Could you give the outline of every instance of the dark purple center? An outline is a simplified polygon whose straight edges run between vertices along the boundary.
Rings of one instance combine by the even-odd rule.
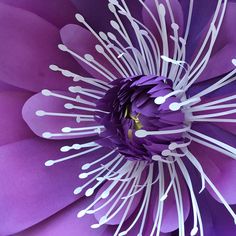
[[[112,83],[113,86],[97,104],[98,109],[108,112],[103,114],[99,113],[99,122],[105,127],[105,131],[101,135],[101,141],[103,145],[118,149],[118,151],[129,159],[147,160],[151,161],[153,155],[160,155],[164,150],[168,150],[168,146],[173,142],[179,143],[183,141],[182,133],[158,135],[147,135],[146,137],[140,138],[135,135],[136,131],[140,130],[153,131],[174,130],[184,128],[184,115],[181,110],[175,111],[171,111],[169,107],[171,103],[178,103],[181,101],[175,95],[171,96],[162,104],[158,105],[153,101],[158,97],[163,97],[173,92],[171,80],[162,77],[146,76],[140,76],[136,77],[119,79]]]

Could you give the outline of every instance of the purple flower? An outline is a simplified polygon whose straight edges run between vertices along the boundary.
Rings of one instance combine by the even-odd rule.
[[[236,231],[234,224],[236,217],[232,204],[236,204],[235,185],[236,172],[235,113],[236,36],[234,29],[236,3],[222,0],[209,2],[207,6],[205,1],[163,0],[130,1],[100,0],[93,3],[83,0],[70,2],[64,0],[50,1],[2,0],[0,4],[1,33],[0,56],[1,67],[0,72],[1,105],[0,166],[1,182],[0,235],[105,235],[144,235],[192,235],[209,236],[234,235]]]

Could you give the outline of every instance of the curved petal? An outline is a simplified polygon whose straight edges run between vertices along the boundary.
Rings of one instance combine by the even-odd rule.
[[[176,203],[175,194],[173,188],[171,188],[166,199],[164,200],[163,204],[163,211],[161,228],[161,232],[166,233],[171,232],[179,228],[179,220],[177,208]],[[186,220],[189,214],[190,210],[189,194],[188,191],[186,184],[183,179],[182,174],[178,173],[178,177],[181,188],[182,199],[183,203],[183,208],[184,220]],[[157,201],[157,197],[153,197],[154,208],[153,215],[153,219],[155,223],[157,212],[158,206],[161,202]],[[170,181],[170,176],[166,174],[165,176],[165,180],[166,184],[165,189],[167,188],[171,180]],[[156,194],[156,196],[159,196],[159,189],[157,189]]]
[[[232,30],[234,23],[236,19],[235,13],[236,7],[236,3],[230,2],[228,2],[227,8],[224,17],[218,36],[213,49],[211,57],[206,67],[202,73],[199,77],[197,81],[198,82],[216,77],[226,73],[229,72],[235,68],[235,67],[232,62],[232,58],[233,60],[236,56],[236,48],[235,44],[236,40],[236,35],[235,31]],[[203,45],[201,41],[199,46]],[[210,24],[208,24],[207,29],[208,31],[208,28]],[[220,66],[218,66],[218,65],[220,61]],[[197,52],[199,49],[198,47]]]
[[[25,93],[25,90],[19,88],[8,84],[1,81],[0,82],[0,92],[13,91],[19,92],[20,91],[24,91]]]
[[[232,194],[236,191],[235,186],[236,171],[235,173],[236,164],[235,160],[225,155],[213,150],[209,148],[194,142],[192,142],[190,146],[190,150],[201,163],[206,174],[218,189],[223,196],[229,204],[236,204],[236,198],[235,194]],[[195,130],[227,144],[235,148],[236,144],[235,142],[236,138],[233,134],[223,130],[216,126],[205,123],[197,124],[193,126],[194,131]],[[219,199],[210,187],[211,186],[207,186],[208,191],[210,192],[215,199],[219,201]]]
[[[76,12],[76,9],[70,1],[66,0],[49,1],[45,0],[37,0],[33,1],[27,0],[17,0],[19,1],[11,0],[0,0],[1,3],[3,3],[29,11],[36,14],[51,23],[60,28],[69,23],[71,23],[75,22],[75,18],[74,16]]]
[[[94,210],[101,208],[100,210],[95,212],[95,216],[98,222],[101,220],[103,221],[103,217],[106,216],[104,220],[108,219],[110,220],[106,222],[106,224],[113,225],[119,225],[119,224],[123,218],[124,214],[126,215],[125,220],[126,220],[131,216],[138,206],[140,202],[143,195],[143,191],[141,191],[134,196],[134,198],[126,199],[126,201],[121,198],[128,196],[130,193],[130,189],[134,183],[134,179],[124,185],[122,181],[118,182],[115,181],[117,180],[111,180],[113,181],[108,180],[101,188],[96,195],[95,199],[96,203],[94,206]],[[109,197],[105,199],[101,197],[104,193],[109,193]],[[110,186],[115,186],[108,192],[108,190]],[[109,199],[113,199],[110,202]],[[109,201],[108,205],[106,203]],[[107,215],[108,211],[110,213]],[[115,185],[111,185],[114,184],[115,182]],[[124,191],[122,190],[125,189]],[[129,202],[132,201],[131,203]],[[127,211],[128,208],[128,213]]]
[[[92,27],[94,29],[98,32],[101,31],[107,32],[111,32],[115,29],[112,28],[110,24],[110,20],[115,20],[114,16],[109,9],[108,6],[109,1],[105,0],[93,1],[93,3],[92,4],[86,0],[71,0],[75,5],[78,9],[79,13],[83,15],[85,19]],[[126,1],[126,3],[129,8],[131,12],[131,13],[134,17],[139,19],[141,14],[141,6],[139,3],[128,1]],[[98,19],[102,19],[103,20],[98,20]],[[125,21],[124,24],[126,23]]]
[[[81,131],[81,135],[69,135],[69,133],[63,133],[62,129],[66,127],[75,128],[79,128],[94,127],[99,125],[96,121],[79,121],[79,116],[83,120],[83,115],[87,115],[92,116],[89,118],[93,120],[94,112],[84,111],[79,111],[75,109],[67,109],[63,106],[67,103],[68,104],[72,103],[76,106],[80,105],[84,107],[88,106],[79,103],[51,96],[46,96],[41,93],[38,93],[30,98],[25,104],[22,111],[24,119],[34,133],[41,137],[47,138],[44,133],[60,134],[62,135],[48,136],[48,138],[55,139],[63,139],[80,138],[90,136],[96,136],[96,132],[90,133],[95,129],[90,129],[88,133]],[[71,97],[73,96],[69,93],[55,91],[51,92],[64,96]],[[37,115],[36,113],[41,111],[47,113],[54,113],[52,114],[45,114]]]
[[[205,191],[200,194],[196,195],[199,206],[203,224],[203,227],[204,235],[216,236],[229,235],[234,235],[236,232],[234,221],[232,217],[229,213],[225,208],[223,204],[221,204],[213,199],[212,198],[208,192]],[[187,235],[190,235],[193,225],[193,218],[191,214],[186,223],[186,231],[185,231]],[[232,207],[235,212],[235,208],[233,205]]]
[[[15,86],[33,91],[39,91],[44,88],[65,89],[70,85],[69,80],[60,75],[49,70],[48,66],[51,64],[56,64],[62,67],[76,71],[76,62],[67,55],[62,54],[56,46],[60,42],[59,33],[56,27],[34,14],[19,8],[17,8],[0,3],[0,32],[1,36],[0,41],[0,52],[1,50],[0,59],[1,66],[0,73],[0,80],[4,82]]]
[[[90,225],[91,226],[96,220],[93,215],[87,215],[80,219],[79,220],[76,216],[79,211],[87,207],[90,203],[91,199],[87,198],[84,198],[65,208],[56,214],[51,216],[51,217],[29,229],[15,235],[18,236],[28,236],[32,235],[37,236],[50,236],[54,235],[61,236],[69,235],[72,236],[77,235],[81,233],[87,236],[110,236],[111,232],[107,228],[106,226],[101,227],[98,229],[91,229]]]
[[[143,16],[143,20],[145,24],[151,31],[156,37],[161,49],[162,48],[163,50],[163,44],[168,44],[169,50],[169,57],[173,58],[174,46],[175,48],[173,41],[170,37],[170,36],[174,35],[174,31],[172,27],[172,15],[174,19],[174,21],[178,26],[178,33],[180,37],[184,32],[183,17],[183,13],[182,8],[178,0],[169,1],[169,4],[171,11],[170,13],[169,8],[166,0],[159,0],[158,3],[163,5],[164,6],[165,16],[164,15],[165,19],[167,38],[165,39],[164,37],[164,43],[161,38],[160,34],[154,21],[144,6],[142,12]],[[161,29],[163,36],[165,31],[166,30],[162,30],[161,21],[159,17],[160,14],[157,11],[157,7],[155,3],[157,1],[149,0],[145,0],[146,8],[147,6],[152,13]]]
[[[200,81],[209,80],[207,79],[213,78],[217,76],[222,75],[234,69],[235,67],[232,62],[232,59],[236,58],[236,48],[235,43],[228,43],[227,45],[223,46],[222,47],[219,51],[215,52],[211,57],[206,68],[205,68],[203,72],[197,81],[199,82]],[[218,66],[218,65],[220,61],[220,66]]]
[[[198,104],[197,105],[205,104],[211,102],[217,101],[228,97],[235,96],[236,86],[236,81],[234,81],[216,90],[201,97],[202,101]],[[197,83],[191,87],[187,93],[189,98],[199,93],[213,85],[218,81],[220,77],[215,78],[207,80]],[[211,124],[213,124],[223,129],[232,133],[236,134],[236,123],[234,122],[213,122],[212,120]],[[196,112],[195,111],[194,115],[204,115],[218,113],[229,111],[234,109],[234,107],[230,106],[228,108],[214,109],[207,109],[207,106],[204,110]],[[236,118],[236,113],[232,113],[232,114],[215,117],[211,119],[217,118],[215,119],[227,119],[231,120]],[[216,104],[222,106],[220,105],[234,104],[236,103],[236,99],[232,99],[224,103],[222,103]]]
[[[224,97],[230,96],[235,94],[236,85],[236,81],[232,81],[232,82],[228,84],[205,95],[201,97],[203,103],[206,103],[211,101],[220,99]],[[191,86],[187,92],[188,97],[192,97],[192,96],[196,95],[204,90],[205,90],[219,81],[225,75],[221,75],[221,76],[214,78],[206,80],[196,83]]]
[[[49,159],[57,159],[77,153],[79,151],[73,151],[68,154],[59,152],[62,145],[71,145],[76,142],[48,141],[36,138],[22,141],[0,147],[0,186],[1,190],[0,199],[0,221],[1,219],[0,232],[1,235],[10,235],[27,228],[45,219],[73,202],[84,194],[83,190],[79,195],[75,196],[73,192],[76,187],[81,186],[94,177],[93,175],[86,179],[79,179],[77,177],[81,170],[82,165],[97,160],[100,156],[107,152],[105,149],[101,148],[91,155],[91,152],[78,158],[56,164],[48,168],[43,164]]]
[[[63,43],[71,50],[77,54],[82,57],[84,57],[84,55],[88,54],[92,55],[97,62],[98,62],[112,73],[117,76],[118,76],[118,74],[116,70],[108,60],[101,54],[96,51],[95,47],[96,45],[100,45],[100,43],[92,34],[92,33],[82,27],[78,25],[69,24],[62,28],[60,32]],[[95,70],[93,69],[85,63],[80,60],[78,60],[82,67],[92,75],[96,78],[103,78],[103,76]],[[108,82],[110,81],[104,78],[105,81]],[[107,56],[110,57],[110,55]]]
[[[28,92],[1,92],[0,95],[0,112],[1,116],[0,123],[0,146],[10,143],[22,140],[23,139],[29,138],[33,138],[35,136],[27,126],[22,118],[21,111],[22,107],[25,102],[32,94]]]
[[[214,13],[215,9],[216,9],[217,1],[213,0],[208,0],[207,3],[207,8],[206,5],[206,1],[204,0],[199,0],[197,1],[193,1],[193,8],[190,27],[189,32],[188,40],[186,46],[186,53],[187,61],[189,62],[197,46],[199,46],[198,42],[202,37],[204,33],[203,30],[205,27],[209,22]],[[190,1],[183,0],[179,0],[180,3],[183,9],[184,17],[185,21],[184,22],[186,27],[186,25],[189,12],[189,5]]]

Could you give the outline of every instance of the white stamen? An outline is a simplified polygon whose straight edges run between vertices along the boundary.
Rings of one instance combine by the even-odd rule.
[[[161,104],[165,103],[166,99],[172,96],[176,95],[180,93],[180,94],[184,92],[183,90],[177,90],[175,91],[174,91],[164,96],[160,96],[155,99],[154,101],[157,105],[161,105]]]
[[[49,160],[45,162],[45,166],[51,166],[57,163],[72,159],[86,154],[94,151],[100,148],[101,148],[101,146],[97,146],[95,147],[82,152],[76,153],[76,154],[65,157],[59,159],[53,160]]]
[[[198,98],[191,98],[182,102],[183,103],[179,103],[175,102],[170,104],[169,109],[172,111],[177,111],[182,107],[187,105],[199,103],[201,100],[201,99],[197,97]]]
[[[141,130],[137,130],[135,133],[136,136],[140,138],[147,137],[145,136],[152,135],[158,135],[173,134],[182,133],[187,131],[191,128],[189,127],[185,127],[185,128],[173,130],[169,130],[157,131],[153,131]]]

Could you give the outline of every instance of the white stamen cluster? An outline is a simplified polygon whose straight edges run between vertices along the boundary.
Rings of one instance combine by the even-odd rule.
[[[66,77],[72,78],[74,82],[81,82],[85,84],[92,85],[94,89],[78,86],[68,87],[71,97],[48,90],[41,91],[44,96],[50,96],[67,101],[64,107],[74,113],[60,113],[38,110],[35,114],[40,117],[50,116],[61,117],[68,117],[84,124],[84,128],[70,127],[63,127],[58,133],[44,132],[42,137],[49,138],[70,136],[74,138],[91,134],[99,134],[105,129],[101,125],[87,126],[86,123],[95,121],[95,113],[106,112],[96,108],[96,101],[103,97],[111,87],[110,82],[116,80],[118,76],[123,78],[140,75],[153,75],[166,77],[173,81],[173,91],[165,96],[156,98],[154,102],[158,105],[164,104],[170,97],[175,96],[180,98],[181,103],[172,103],[169,107],[170,111],[182,110],[185,114],[186,122],[183,128],[168,130],[157,130],[149,131],[142,129],[136,131],[135,135],[140,138],[144,138],[150,135],[181,134],[188,140],[182,144],[173,142],[159,155],[153,155],[151,164],[145,161],[129,161],[115,149],[97,159],[93,162],[88,162],[82,166],[83,173],[78,176],[82,179],[90,178],[84,185],[76,188],[73,194],[79,194],[84,190],[87,197],[93,195],[105,182],[107,187],[89,206],[78,213],[78,217],[82,217],[87,214],[94,214],[109,205],[109,209],[99,222],[90,226],[95,229],[107,223],[115,217],[122,211],[122,217],[114,234],[120,236],[127,235],[140,222],[138,236],[144,235],[145,223],[150,210],[155,211],[149,207],[154,185],[158,187],[159,196],[156,196],[157,208],[154,213],[154,221],[150,235],[151,236],[160,234],[165,201],[172,190],[175,197],[179,228],[179,236],[185,236],[184,202],[179,177],[175,168],[180,170],[189,190],[193,215],[193,224],[191,236],[195,235],[199,232],[203,236],[203,224],[201,215],[190,174],[182,159],[187,158],[201,175],[202,186],[200,193],[205,189],[206,183],[210,186],[232,216],[236,222],[236,215],[211,180],[207,176],[198,160],[188,149],[191,142],[195,142],[224,154],[234,159],[236,158],[236,148],[192,129],[191,126],[192,122],[221,122],[236,123],[235,119],[221,118],[227,115],[236,113],[235,104],[225,103],[236,99],[236,95],[229,96],[211,102],[198,104],[204,96],[236,80],[236,69],[223,77],[214,84],[190,98],[186,98],[186,92],[197,80],[206,67],[222,23],[226,8],[227,0],[219,0],[208,31],[202,44],[193,62],[189,65],[185,62],[187,41],[191,22],[194,0],[189,0],[189,13],[183,38],[179,34],[179,26],[176,22],[169,0],[166,0],[166,6],[155,1],[155,13],[147,6],[143,0],[138,0],[155,25],[161,40],[160,46],[151,30],[137,19],[133,17],[125,0],[109,0],[108,9],[113,13],[114,18],[110,23],[116,33],[106,32],[96,32],[80,14],[76,14],[76,18],[97,40],[96,51],[103,56],[117,73],[116,75],[103,65],[91,54],[79,55],[64,45],[60,44],[59,49],[70,54],[79,61],[101,75],[105,80],[84,77],[54,65],[49,66],[51,70],[61,73]],[[44,164],[48,167],[60,162],[80,157],[86,154],[95,152],[103,147],[95,142],[77,143],[70,146],[62,146],[61,153],[79,149],[78,153],[55,160],[49,160]],[[124,223],[135,198],[141,193],[143,194],[143,200],[136,215],[128,228],[124,230]],[[123,16],[129,21],[139,46],[134,46],[127,29],[122,20]],[[213,111],[219,109],[227,109],[223,112],[218,112],[205,115],[194,115],[194,112],[205,111]],[[170,18],[173,35],[168,36],[166,23],[167,13]],[[168,41],[174,43],[174,52],[171,56]],[[167,183],[164,173],[165,167],[170,177]],[[105,199],[104,203],[96,208],[96,204]],[[236,67],[236,58],[231,61]],[[155,164],[158,169],[158,174],[154,169]]]

